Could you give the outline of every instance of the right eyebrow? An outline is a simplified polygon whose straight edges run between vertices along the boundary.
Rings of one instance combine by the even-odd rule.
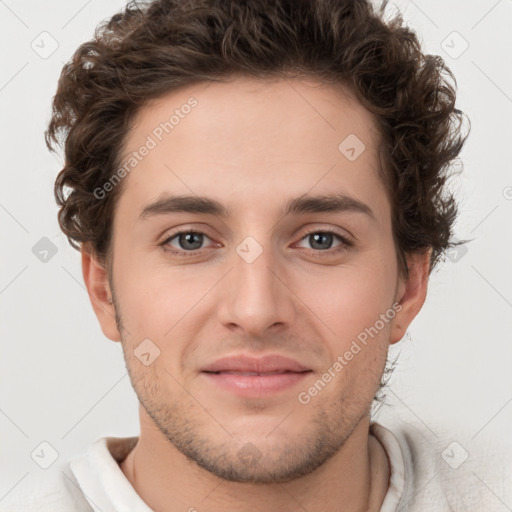
[[[219,202],[211,198],[198,196],[174,196],[164,195],[164,196],[144,207],[139,216],[140,220],[153,216],[171,213],[181,212],[197,214],[208,214],[220,217],[227,217],[231,214],[230,209],[226,207]]]

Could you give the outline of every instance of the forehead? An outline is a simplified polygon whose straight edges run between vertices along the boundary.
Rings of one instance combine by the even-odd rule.
[[[383,188],[378,176],[378,159],[377,150],[380,139],[375,120],[348,89],[327,86],[310,79],[258,79],[238,77],[227,82],[194,84],[152,101],[140,110],[125,141],[120,160],[123,165],[138,152],[137,160],[127,174],[120,202],[141,208],[150,199],[154,200],[163,193],[207,195],[232,202],[234,212],[239,206],[260,205],[271,209],[273,200],[281,211],[282,205],[279,200],[306,193],[326,194],[334,190],[361,199],[365,195],[378,202]]]

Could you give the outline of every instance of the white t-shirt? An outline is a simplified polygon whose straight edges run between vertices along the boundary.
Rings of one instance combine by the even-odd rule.
[[[393,432],[379,423],[372,422],[370,431],[380,442],[386,451],[391,471],[388,491],[379,512],[505,512],[512,509],[512,476],[510,460],[503,458],[497,461],[494,453],[470,454],[458,443],[437,446],[410,423]],[[23,482],[0,501],[0,512],[152,512],[127,480],[119,465],[136,443],[137,437],[122,438],[104,437],[91,444],[86,452],[76,457],[57,471],[43,474],[29,482]]]

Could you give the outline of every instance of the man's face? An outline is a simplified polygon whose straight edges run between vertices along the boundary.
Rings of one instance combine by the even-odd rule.
[[[158,429],[180,452],[220,477],[241,481],[276,482],[307,474],[330,458],[368,413],[383,372],[393,321],[392,309],[400,289],[388,198],[377,170],[378,137],[373,117],[349,94],[298,79],[266,81],[237,78],[230,83],[190,86],[144,106],[126,140],[122,161],[152,139],[157,143],[126,177],[114,217],[112,286],[127,366],[146,419],[152,418]],[[168,196],[208,197],[226,208],[227,216],[147,207]],[[313,208],[283,213],[291,199],[332,195],[346,196],[345,207],[334,211],[317,211]],[[193,96],[198,105],[180,110],[182,115],[169,134],[155,129]],[[297,368],[272,358],[260,365],[263,356],[282,356],[297,362]],[[213,367],[221,358],[247,356],[248,360],[222,362]],[[323,386],[317,383],[330,368],[331,380]]]

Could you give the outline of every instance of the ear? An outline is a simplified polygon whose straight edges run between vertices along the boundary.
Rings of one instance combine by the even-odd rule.
[[[100,324],[102,331],[106,337],[113,341],[120,341],[121,337],[115,319],[115,310],[114,305],[109,302],[112,298],[106,267],[99,261],[94,253],[90,248],[83,246],[81,250],[82,262],[82,273],[92,306]]]
[[[390,338],[390,344],[394,344],[402,339],[412,321],[420,311],[425,301],[427,292],[430,266],[431,249],[423,253],[413,253],[406,255],[406,259],[408,268],[408,277],[400,277],[397,291],[396,300],[401,306],[396,308],[397,311],[392,323]]]

